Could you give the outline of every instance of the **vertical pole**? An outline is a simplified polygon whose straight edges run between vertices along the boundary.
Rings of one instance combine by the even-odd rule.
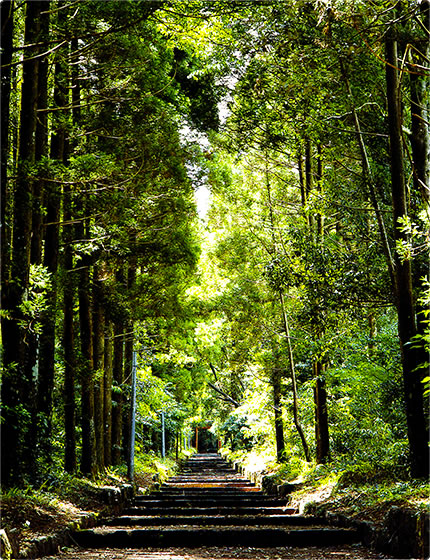
[[[165,413],[163,412],[161,412],[162,432],[162,458],[164,459],[166,454],[165,437]]]
[[[198,454],[198,435],[199,429],[200,428],[196,427],[196,451]]]
[[[131,418],[130,441],[130,452],[128,468],[128,477],[131,482],[134,478],[134,469],[135,447],[135,428],[136,406],[136,380],[137,358],[137,352],[133,350],[132,369],[132,383],[131,406]]]

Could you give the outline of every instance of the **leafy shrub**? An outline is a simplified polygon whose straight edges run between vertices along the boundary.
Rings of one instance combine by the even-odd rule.
[[[343,472],[340,476],[338,482],[338,488],[343,488],[351,485],[374,484],[385,482],[391,482],[401,480],[406,480],[408,477],[407,469],[402,465],[397,466],[391,463],[384,463],[380,464],[374,463],[358,463]]]

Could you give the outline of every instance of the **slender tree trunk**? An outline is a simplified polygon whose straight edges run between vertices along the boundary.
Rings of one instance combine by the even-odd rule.
[[[318,464],[323,464],[328,462],[330,458],[330,447],[327,402],[327,393],[325,379],[325,367],[319,355],[314,360],[313,366],[315,383],[314,390],[315,420],[316,452],[316,460]],[[316,219],[316,243],[323,255],[324,252],[324,217],[318,212]],[[323,166],[322,147],[320,143],[318,146],[317,181],[317,187],[318,193],[322,194],[323,184]],[[317,340],[322,336],[320,326],[316,335]]]
[[[104,348],[105,352],[104,363],[104,463],[106,467],[112,464],[112,398],[113,376],[113,328],[110,320],[106,320],[105,325],[105,341]]]
[[[102,281],[99,268],[97,267],[95,273],[95,280],[94,284],[93,297],[94,353],[94,364],[95,376],[94,393],[96,450],[98,471],[102,471],[105,465],[104,456],[104,397],[105,393],[104,382],[104,363],[105,355],[104,340],[105,323],[102,292]]]
[[[131,400],[132,392],[132,377],[134,341],[134,327],[133,320],[131,317],[126,324],[126,331],[124,351],[124,370],[125,384],[127,388],[127,396],[126,407],[124,415],[123,434],[124,448],[126,452],[126,457],[130,456],[131,431],[132,415],[132,404]],[[127,288],[129,296],[131,298],[135,284],[136,278],[136,260],[133,256],[128,264],[127,279]],[[135,235],[131,235],[131,244],[136,243]]]
[[[77,277],[74,271],[74,255],[72,244],[77,233],[73,223],[74,213],[76,209],[73,203],[73,195],[70,185],[64,185],[63,192],[64,205],[63,210],[64,225],[62,229],[63,233],[65,279],[63,284],[64,288],[64,322],[63,339],[65,367],[64,391],[65,437],[65,471],[74,472],[77,467],[76,434],[76,381],[78,370],[77,366],[74,306],[75,306]],[[79,125],[80,117],[80,86],[78,69],[75,65],[70,68],[72,107],[72,119],[75,125]],[[76,38],[71,41],[71,50],[76,51],[78,47]],[[66,146],[70,143],[67,137]]]
[[[1,201],[1,305],[2,309],[8,309],[12,303],[10,292],[10,276],[11,236],[12,228],[10,223],[13,218],[11,206],[8,202],[12,195],[8,182],[9,136],[10,103],[11,83],[11,64],[13,51],[14,1],[0,3],[1,17],[1,42],[0,57],[2,69],[1,76],[1,116],[2,120],[1,133]],[[14,407],[18,402],[18,389],[13,367],[11,341],[8,335],[12,328],[17,334],[16,324],[2,314],[1,318],[3,351],[1,357],[1,362],[3,367],[2,384],[2,399],[4,423],[2,427],[2,440],[14,442],[20,433],[18,416]],[[1,455],[1,468],[3,484],[7,486],[12,482],[15,476],[14,467],[14,444],[3,447]],[[11,408],[6,410],[5,405]]]
[[[124,365],[124,328],[122,323],[114,323],[113,364],[113,373],[114,389],[112,397],[112,464],[117,465],[120,463],[123,449],[122,448],[123,400]]]
[[[131,424],[132,408],[131,404],[132,384],[133,346],[134,348],[133,321],[128,321],[126,325],[126,333],[124,345],[124,383],[125,391],[124,395],[127,399],[124,399],[123,420],[123,447],[126,457],[129,457],[130,449],[130,434]]]
[[[315,384],[314,391],[315,413],[316,450],[316,458],[317,464],[326,464],[330,459],[329,428],[328,420],[326,384],[324,374],[324,365],[319,361],[314,362],[314,372]]]
[[[306,193],[305,174],[304,163],[303,159],[302,148],[300,148],[297,156],[299,176],[300,189],[301,199],[301,204],[304,209],[307,202]]]
[[[10,144],[9,140],[11,80],[12,75],[11,66],[13,52],[14,0],[0,3],[1,29],[1,44],[0,55],[1,77],[1,121],[2,125],[0,129],[1,137],[1,173],[0,180],[1,184],[0,213],[1,224],[0,239],[1,261],[0,265],[1,283],[1,308],[4,309],[7,301],[6,293],[9,282],[11,239],[11,210],[9,202],[12,194],[8,183],[8,169]]]
[[[322,196],[323,184],[323,156],[322,147],[321,143],[318,144],[317,161],[317,174],[316,178],[317,186],[317,190],[320,197]],[[324,235],[324,217],[319,211],[317,214],[317,230],[316,232],[318,243],[322,243]]]
[[[41,162],[43,158],[48,156],[48,114],[46,110],[48,103],[48,80],[49,58],[45,56],[39,59],[38,66],[37,119],[35,137],[35,162]],[[41,175],[35,178],[33,188],[32,234],[31,243],[31,262],[35,264],[42,264],[42,237],[43,239],[42,226],[43,200],[45,185],[44,173],[42,170]],[[45,0],[45,5],[41,13],[40,20],[40,40],[48,42],[49,38],[50,22],[50,0]]]
[[[34,330],[19,326],[22,324],[31,326],[33,321],[20,307],[27,297],[29,285],[31,236],[32,226],[32,204],[33,186],[31,176],[31,169],[35,156],[35,141],[38,82],[38,60],[34,59],[23,62],[19,149],[19,163],[14,197],[12,250],[11,257],[11,281],[8,285],[3,303],[7,314],[3,319],[3,329],[2,334],[4,375],[2,382],[3,425],[2,438],[9,443],[2,451],[2,475],[5,486],[12,482],[19,482],[25,473],[30,474],[34,469],[34,442],[30,441],[30,420],[34,413],[35,396],[34,387],[35,346],[32,341],[35,335]],[[40,15],[43,3],[38,1],[26,2],[25,45],[37,45],[40,30]],[[26,56],[37,55],[37,48],[33,46],[26,51]]]
[[[65,471],[72,473],[76,470],[77,463],[76,454],[76,415],[75,392],[76,365],[75,346],[74,317],[75,289],[73,276],[73,254],[70,242],[73,238],[72,224],[65,227],[64,236],[65,247],[64,266],[65,270],[64,293],[64,324],[63,337],[64,359],[64,405],[65,427]],[[64,219],[66,222],[71,220],[71,211],[70,190],[65,190],[65,196]]]
[[[313,162],[312,145],[310,140],[306,138],[305,149],[305,181],[306,201],[306,205],[310,198],[311,192],[313,189]],[[310,232],[313,234],[314,228],[314,217],[310,212],[307,216],[308,223]]]
[[[417,478],[428,476],[429,467],[428,440],[424,411],[423,386],[421,382],[422,365],[427,359],[425,352],[411,343],[417,332],[416,323],[416,314],[412,284],[412,273],[410,260],[401,261],[397,255],[395,262],[396,292],[396,302],[398,317],[398,331],[402,354],[403,378],[412,476]],[[386,40],[386,78],[389,130],[393,216],[395,227],[395,239],[401,242],[407,240],[407,235],[399,227],[399,220],[408,216],[407,198],[403,162],[402,128],[401,107],[399,95],[399,85],[397,69],[397,46],[396,41],[390,32]]]
[[[83,259],[80,273],[79,296],[79,307],[81,350],[82,355],[81,376],[81,412],[82,444],[81,471],[86,474],[95,474],[96,470],[96,448],[94,414],[94,372],[93,349],[93,337],[91,303],[90,295],[91,291],[90,286],[90,268],[87,259]]]
[[[38,407],[40,419],[39,440],[46,462],[51,463],[51,444],[53,393],[54,389],[55,365],[56,320],[57,310],[57,275],[59,255],[59,229],[61,194],[57,182],[49,181],[45,184],[46,192],[46,219],[44,241],[44,265],[51,276],[52,286],[47,295],[47,310],[43,317],[42,332],[40,344],[40,369],[38,383]],[[64,115],[61,111],[61,116],[57,113],[51,140],[51,159],[60,164],[66,163],[68,158],[66,151],[66,127]],[[62,61],[57,61],[55,65],[54,78],[54,105],[58,107],[66,107],[68,100],[68,88],[67,69]],[[56,52],[60,57],[63,53]]]
[[[279,294],[282,313],[285,333],[287,341],[289,363],[290,369],[290,374],[292,383],[293,401],[293,417],[295,426],[301,440],[304,453],[307,462],[311,461],[309,449],[302,426],[299,419],[298,397],[295,370],[295,366],[289,329],[288,318],[286,312],[283,293],[281,291]]]
[[[276,449],[277,459],[280,463],[285,460],[285,453],[284,430],[282,414],[282,404],[281,400],[282,394],[282,375],[283,371],[277,367],[273,367],[271,373],[271,382],[273,393],[274,414],[275,420],[275,429]]]
[[[411,129],[412,133],[410,138],[412,150],[413,164],[413,174],[414,186],[417,193],[420,192],[423,200],[428,204],[430,203],[430,129],[429,125],[430,111],[430,101],[429,97],[430,83],[430,72],[427,70],[418,71],[416,66],[412,66],[412,72],[410,75],[410,97],[411,119]],[[428,40],[426,45],[421,43],[416,51],[412,51],[410,56],[412,65],[418,64],[422,67],[429,63],[430,55],[430,48]],[[421,2],[422,20],[423,25],[430,36],[430,2],[427,0]]]

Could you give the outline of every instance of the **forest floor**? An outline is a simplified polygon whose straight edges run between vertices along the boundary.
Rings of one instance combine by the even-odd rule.
[[[65,480],[52,480],[49,484],[45,484],[38,490],[30,488],[24,489],[13,489],[2,493],[1,520],[2,529],[5,529],[10,540],[22,550],[40,537],[51,536],[78,525],[85,519],[92,516],[102,518],[109,510],[105,499],[106,491],[118,489],[129,483],[126,479],[116,474],[108,474],[96,480],[82,479],[69,477]],[[136,484],[143,488],[149,488],[153,482],[151,474],[143,474],[136,477]]]
[[[52,487],[33,492],[11,491],[2,495],[2,526],[14,542],[19,544],[21,550],[39,537],[52,535],[66,529],[91,515],[103,516],[107,504],[102,499],[100,490],[110,486],[114,488],[124,484],[128,481],[117,476],[109,475],[100,480],[95,481],[71,479],[65,487]],[[389,508],[394,505],[418,510],[428,504],[428,486],[416,484],[415,493],[410,490],[411,483],[394,483],[390,485],[355,485],[336,490],[332,484],[310,485],[295,493],[292,498],[293,504],[302,511],[307,509],[306,504],[312,503],[331,512],[341,514],[359,520],[381,525]],[[328,558],[347,559],[384,558],[384,556],[361,550],[360,548],[349,547],[344,550],[326,550],[323,557],[320,551],[311,549],[301,550],[255,549],[250,557],[246,549],[213,549],[210,554],[201,549],[192,551],[188,550],[170,549],[163,551],[125,551],[119,552],[111,551],[98,556],[96,551],[89,552],[66,550],[57,559],[66,560],[80,558],[91,560],[98,558],[132,560],[193,560],[211,558],[227,559],[270,558],[275,559]],[[148,489],[153,483],[152,476],[148,474],[137,476],[136,482],[141,489]]]
[[[292,505],[298,508],[302,512],[318,513],[324,511],[345,516],[353,520],[370,522],[377,526],[382,526],[388,510],[392,507],[410,509],[416,511],[429,508],[429,483],[414,481],[405,482],[393,481],[386,481],[382,483],[365,483],[348,485],[341,487],[333,482],[320,485],[310,484],[292,495]]]

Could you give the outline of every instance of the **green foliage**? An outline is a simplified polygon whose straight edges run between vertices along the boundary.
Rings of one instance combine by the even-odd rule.
[[[23,318],[20,322],[20,327],[29,331],[40,334],[41,326],[39,320],[43,312],[48,310],[48,303],[47,296],[51,289],[52,283],[51,274],[41,265],[32,264],[30,267],[29,288],[20,306]]]
[[[408,473],[404,466],[397,465],[391,462],[387,463],[367,463],[359,462],[341,473],[336,486],[340,489],[348,486],[355,485],[359,486],[367,484],[377,484],[409,479],[408,478]]]

